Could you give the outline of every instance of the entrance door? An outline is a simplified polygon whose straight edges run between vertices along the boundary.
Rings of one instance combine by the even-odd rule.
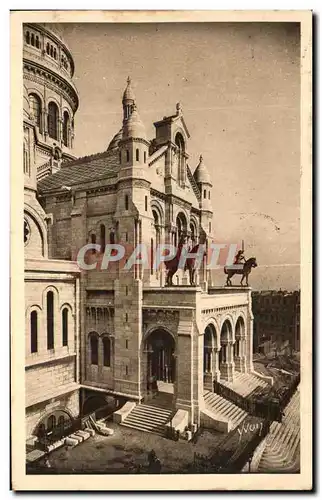
[[[148,357],[148,376],[149,378],[153,377],[157,381],[161,381],[169,383],[173,383],[175,380],[175,345],[173,337],[169,333],[164,330],[157,330],[149,336],[147,341]]]

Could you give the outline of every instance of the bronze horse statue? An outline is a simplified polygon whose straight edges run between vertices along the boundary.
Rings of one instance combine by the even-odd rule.
[[[244,264],[240,264],[229,266],[225,266],[224,269],[224,273],[227,274],[226,286],[232,286],[231,279],[233,275],[238,274],[242,275],[242,278],[240,283],[243,287],[243,282],[246,277],[246,286],[249,286],[248,279],[248,277],[251,271],[251,269],[257,267],[256,257],[250,257]]]
[[[172,279],[174,275],[177,271],[178,269],[182,251],[186,238],[186,236],[181,236],[179,242],[176,255],[170,260],[164,262],[165,268],[166,266],[167,273],[165,285],[168,286],[173,286],[173,283]]]

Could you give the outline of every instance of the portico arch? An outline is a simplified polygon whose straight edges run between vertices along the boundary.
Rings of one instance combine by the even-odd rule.
[[[220,343],[221,347],[219,355],[219,367],[220,373],[222,378],[226,380],[231,380],[233,376],[234,369],[233,356],[233,330],[232,323],[229,318],[224,320],[221,328],[220,337]]]
[[[158,327],[149,332],[149,333],[145,338],[144,347],[144,351],[147,356],[147,375],[148,379],[152,378],[157,381],[161,381],[167,383],[174,383],[176,378],[175,353],[175,341],[173,336],[169,331],[162,327]]]
[[[203,349],[203,372],[204,388],[211,390],[213,390],[213,380],[219,380],[220,376],[219,374],[218,343],[218,337],[215,325],[209,322],[205,329],[203,338],[204,342]]]

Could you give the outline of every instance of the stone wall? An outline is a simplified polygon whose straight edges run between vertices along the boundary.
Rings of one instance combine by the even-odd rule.
[[[44,419],[50,416],[53,411],[61,410],[66,412],[73,418],[78,418],[80,409],[79,406],[79,392],[77,389],[76,391],[63,394],[48,401],[44,401],[26,408],[26,438],[28,439],[34,432],[38,424]]]

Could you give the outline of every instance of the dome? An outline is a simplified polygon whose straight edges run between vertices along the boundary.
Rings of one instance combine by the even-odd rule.
[[[136,106],[134,105],[132,113],[128,120],[125,121],[123,127],[123,139],[130,138],[137,138],[146,139],[146,133],[144,125],[139,116]]]
[[[113,138],[109,144],[107,150],[111,150],[117,148],[121,139],[122,139],[123,131],[122,127]]]
[[[28,92],[27,88],[24,84],[23,89],[23,111],[24,117],[29,118],[30,118],[30,106]]]
[[[61,41],[65,44],[64,38],[63,37],[64,33],[64,29],[61,23],[40,23],[39,22],[40,26],[44,27],[47,31],[49,31],[54,35]]]
[[[201,156],[200,155],[200,160],[198,165],[194,173],[194,177],[196,182],[199,183],[206,183],[212,185],[210,176],[208,170],[203,161],[203,157]]]
[[[134,101],[135,99],[134,93],[131,85],[131,81],[130,77],[128,77],[127,82],[127,86],[123,94],[123,101],[127,101],[130,100]]]

